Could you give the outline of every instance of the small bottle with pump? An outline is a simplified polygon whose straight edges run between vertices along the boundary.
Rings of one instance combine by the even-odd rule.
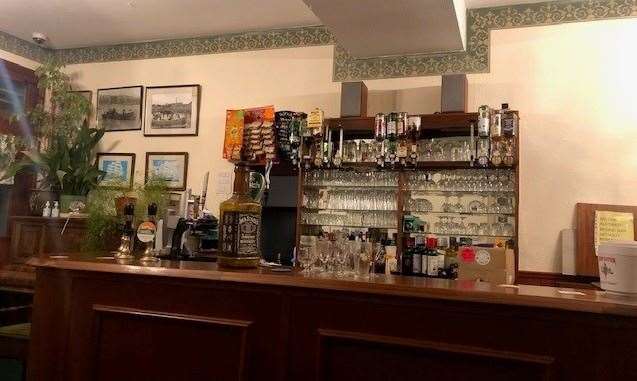
[[[50,217],[51,215],[51,208],[49,200],[48,202],[47,200],[43,209],[42,216],[45,217]]]
[[[53,207],[51,211],[51,217],[55,218],[59,217],[60,213],[59,208],[59,203],[58,201],[54,201],[54,203]]]

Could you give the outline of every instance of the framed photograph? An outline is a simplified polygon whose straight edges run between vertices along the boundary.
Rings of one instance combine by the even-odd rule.
[[[107,131],[116,131],[141,130],[143,86],[134,86],[132,87],[126,87],[103,89],[97,89],[97,105],[96,109],[97,119],[97,126]]]
[[[107,173],[99,185],[103,187],[109,187],[127,189],[131,189],[133,185],[135,165],[135,154],[131,153],[97,153],[97,168]]]
[[[146,157],[145,182],[156,176],[163,179],[168,182],[167,186],[169,190],[186,190],[188,162],[188,153],[184,152],[147,152]]]
[[[198,127],[200,92],[200,85],[182,85],[178,86],[146,87],[146,101],[144,131],[144,136],[196,136],[198,133]]]

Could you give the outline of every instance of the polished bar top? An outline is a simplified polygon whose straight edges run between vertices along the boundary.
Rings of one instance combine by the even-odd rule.
[[[306,275],[300,272],[275,272],[268,268],[242,270],[219,268],[216,263],[183,261],[162,261],[149,264],[145,264],[136,259],[126,262],[118,261],[108,256],[64,255],[47,258],[33,258],[28,263],[36,267],[78,271],[102,272],[120,274],[184,278],[290,287],[297,287],[348,292],[415,297],[461,301],[525,306],[612,315],[637,316],[637,299],[612,294],[602,291],[566,289],[550,287],[525,285],[496,285],[485,282],[450,280],[408,276],[374,275],[368,277],[342,278],[320,275]]]

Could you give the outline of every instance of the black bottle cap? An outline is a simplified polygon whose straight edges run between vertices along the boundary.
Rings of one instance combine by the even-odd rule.
[[[504,109],[508,109],[509,107],[508,103],[502,103],[501,107],[504,111]]]
[[[124,208],[124,214],[130,216],[134,215],[135,206],[136,205],[132,203],[128,203]]]
[[[156,216],[157,214],[158,207],[157,206],[155,203],[150,203],[147,208],[148,216]]]

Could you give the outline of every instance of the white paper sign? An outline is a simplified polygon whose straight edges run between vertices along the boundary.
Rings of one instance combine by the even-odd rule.
[[[232,194],[232,172],[226,171],[222,172],[218,172],[215,177],[215,193],[218,195],[227,195]]]

